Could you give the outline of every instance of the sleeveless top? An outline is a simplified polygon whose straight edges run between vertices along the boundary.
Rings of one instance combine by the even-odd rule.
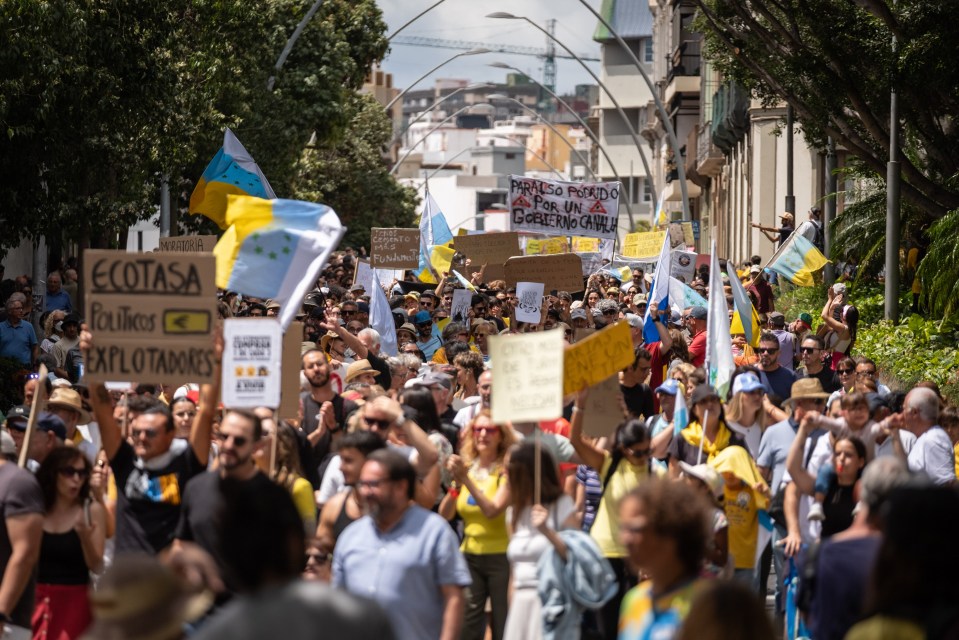
[[[85,585],[89,583],[89,571],[85,562],[80,538],[76,531],[72,529],[64,533],[52,533],[43,531],[38,568],[37,582],[41,584],[76,585]]]
[[[822,524],[821,538],[825,538],[840,532],[851,526],[853,519],[852,512],[855,506],[856,501],[853,495],[855,485],[841,486],[837,482],[832,485],[823,502],[823,509],[825,518]]]
[[[348,494],[343,502],[339,513],[333,524],[334,539],[338,539],[342,533],[351,523],[355,521],[354,519],[350,517],[347,511],[347,503],[350,498]]]

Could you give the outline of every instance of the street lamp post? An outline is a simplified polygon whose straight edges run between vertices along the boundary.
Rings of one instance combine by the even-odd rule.
[[[571,106],[567,103],[548,87],[532,78],[528,78],[533,82],[543,89],[561,105],[579,122],[587,136],[596,144],[599,151],[607,161],[616,179],[622,184],[623,181],[612,160],[598,138],[592,131],[585,121],[573,110]],[[513,70],[518,73],[523,73],[518,69],[501,62],[495,62],[487,65],[496,68]],[[630,191],[630,197],[626,199],[624,203],[626,207],[629,218],[632,224],[633,219],[631,207],[629,201],[633,194]]]
[[[268,91],[272,91],[275,83],[275,76],[279,73],[292,50],[295,43],[302,33],[306,26],[321,6],[323,0],[316,0],[311,7],[298,24],[292,35],[290,36],[275,65],[274,72],[268,79],[266,87]]]
[[[630,58],[644,80],[652,95],[658,112],[662,121],[675,157],[677,162],[677,175],[680,182],[684,218],[690,219],[690,212],[685,168],[675,130],[667,112],[660,98],[656,87],[649,77],[636,55],[606,19],[585,0],[579,1],[600,21]]]
[[[424,15],[446,0],[439,0],[425,9],[397,29],[387,37],[387,41],[391,41],[401,32]]]
[[[391,107],[417,84],[424,79],[442,67],[456,59],[461,57],[489,53],[489,49],[480,47],[458,53],[446,59],[425,73],[412,83],[405,89],[398,94],[385,106],[385,110],[389,112]]]
[[[549,38],[560,46],[574,59],[582,66],[602,90],[606,93],[625,124],[640,156],[650,184],[653,180],[653,174],[651,170],[637,133],[627,115],[613,94],[585,62],[552,34],[528,18],[505,12],[495,12],[485,16],[490,18],[523,20],[542,32]],[[684,197],[684,206],[688,210],[688,204]],[[682,191],[685,195],[685,185]]]
[[[481,106],[493,106],[486,103],[471,105],[466,105],[441,121],[429,130],[411,146],[401,158],[400,157],[390,170],[390,175],[394,174],[402,163],[411,155],[413,151],[419,144],[423,142],[434,132],[461,113],[469,109]]]

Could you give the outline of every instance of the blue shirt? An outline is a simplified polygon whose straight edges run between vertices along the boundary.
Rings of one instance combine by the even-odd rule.
[[[767,394],[778,396],[782,402],[791,397],[791,388],[796,379],[796,377],[791,369],[781,366],[770,372],[761,371],[759,375]]]
[[[436,351],[442,346],[442,342],[440,338],[435,335],[431,335],[429,339],[424,342],[417,340],[416,345],[423,353],[427,361],[431,360]]]
[[[417,505],[410,505],[398,523],[388,531],[382,533],[368,515],[350,524],[338,538],[333,557],[333,584],[355,594],[376,600],[388,614],[397,638],[423,639],[438,638],[442,631],[445,602],[440,588],[445,585],[469,586],[471,582],[470,574],[454,531],[442,517]]]
[[[790,418],[773,425],[764,432],[761,439],[756,461],[757,466],[764,467],[772,470],[772,481],[769,486],[773,496],[777,493],[784,474],[787,455],[798,430],[798,424]]]
[[[48,312],[55,310],[61,310],[67,313],[71,313],[73,310],[71,301],[68,293],[62,289],[58,293],[54,294],[47,292],[45,294],[45,311]]]
[[[37,339],[33,326],[28,322],[21,320],[18,325],[12,326],[8,319],[0,323],[0,357],[6,357],[15,359],[26,365],[31,365],[33,356],[33,349],[37,344]]]

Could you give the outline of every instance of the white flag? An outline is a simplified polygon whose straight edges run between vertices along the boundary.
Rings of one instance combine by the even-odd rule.
[[[398,348],[395,325],[389,303],[374,270],[372,277],[373,281],[370,302],[370,325],[381,335],[381,352],[388,356],[397,356]]]
[[[716,242],[714,238],[711,248],[707,328],[706,365],[710,384],[714,387],[722,398],[726,398],[733,372],[735,368],[733,360],[728,310],[716,250]]]

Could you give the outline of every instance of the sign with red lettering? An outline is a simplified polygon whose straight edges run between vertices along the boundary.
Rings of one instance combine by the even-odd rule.
[[[509,179],[510,229],[552,235],[588,237],[610,239],[616,237],[621,186],[620,182],[607,182],[595,183],[554,181],[511,175]]]
[[[215,259],[212,254],[194,253],[130,253],[119,251],[87,250],[83,256],[84,282],[86,287],[85,320],[94,337],[94,348],[86,355],[85,375],[90,381],[127,380],[155,383],[213,382],[214,360],[212,332],[217,318],[216,306]]]

